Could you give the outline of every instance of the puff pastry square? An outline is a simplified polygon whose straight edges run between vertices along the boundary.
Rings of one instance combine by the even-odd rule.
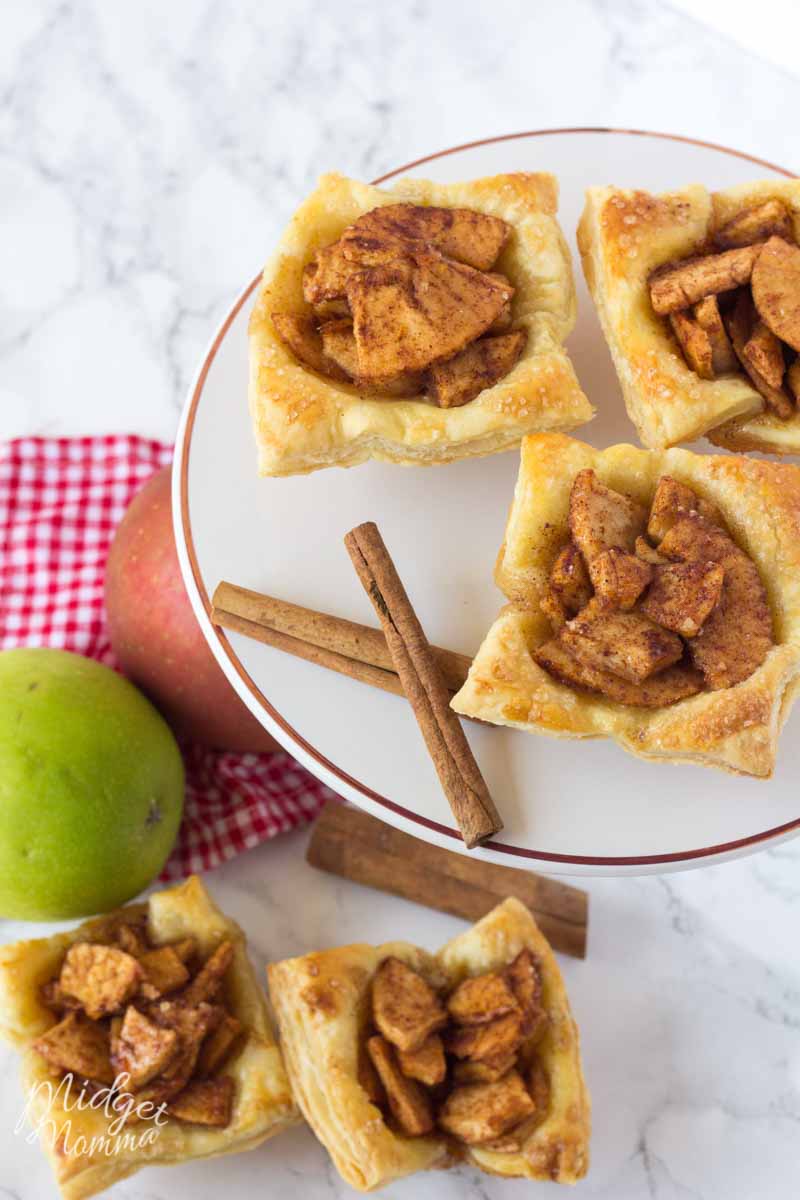
[[[194,876],[179,886],[153,894],[145,905],[132,905],[48,938],[25,941],[0,948],[0,1033],[20,1049],[28,1115],[37,1127],[62,1195],[68,1200],[78,1200],[95,1195],[148,1165],[169,1165],[250,1149],[299,1120],[281,1057],[269,1023],[264,996],[247,957],[245,938],[240,928],[217,908],[199,879]],[[242,1024],[248,1036],[224,1071],[236,1081],[232,1120],[226,1128],[208,1128],[168,1119],[151,1144],[120,1148],[110,1156],[91,1140],[108,1136],[109,1119],[101,1108],[73,1107],[66,1111],[59,1096],[49,1105],[46,1084],[56,1084],[44,1060],[29,1045],[55,1023],[53,1013],[40,1002],[40,986],[58,973],[66,952],[74,942],[106,940],[117,925],[145,911],[150,941],[155,945],[193,936],[205,958],[225,939],[234,942],[234,957],[225,980],[227,1006]],[[68,1143],[74,1150],[65,1154],[58,1138],[70,1120]],[[85,1153],[75,1153],[82,1137],[88,1145]]]
[[[569,252],[556,220],[557,182],[551,175],[519,173],[448,185],[408,178],[385,190],[331,174],[322,177],[317,188],[297,210],[264,272],[249,327],[250,349],[249,404],[258,452],[259,474],[275,476],[305,473],[327,466],[353,466],[372,458],[409,465],[441,464],[460,458],[497,452],[517,445],[526,432],[546,429],[569,430],[591,419],[594,411],[581,389],[562,343],[575,321],[575,294]],[[357,217],[377,207],[402,201],[418,205],[468,208],[503,218],[514,230],[494,269],[507,274],[516,290],[513,302],[514,327],[527,331],[527,343],[521,358],[504,378],[462,407],[441,408],[423,399],[385,399],[315,373],[300,364],[275,334],[270,315],[275,312],[304,314],[312,311],[302,298],[302,271],[321,247],[334,242]]]
[[[694,763],[765,779],[774,769],[778,736],[796,692],[800,675],[800,468],[729,456],[700,456],[678,448],[655,453],[621,444],[601,451],[566,436],[532,435],[523,442],[520,471],[495,574],[496,582],[510,602],[490,629],[473,662],[468,679],[451,703],[457,712],[498,724],[559,737],[610,737],[632,754],[651,760]],[[666,474],[690,486],[700,496],[718,505],[733,537],[755,564],[768,593],[776,642],[759,668],[738,686],[706,691],[664,708],[646,709],[624,705],[561,684],[534,662],[530,651],[552,637],[548,620],[539,607],[555,557],[568,538],[567,520],[570,491],[577,472],[592,467],[602,483],[649,506],[659,478]]]
[[[447,1167],[464,1160],[493,1175],[573,1183],[584,1176],[589,1165],[590,1103],[581,1068],[578,1033],[555,957],[528,910],[515,899],[507,899],[467,932],[450,941],[435,956],[403,941],[379,946],[351,945],[269,965],[270,996],[278,1018],[283,1052],[297,1100],[309,1124],[328,1150],[345,1182],[367,1192],[423,1169]],[[371,980],[381,963],[391,955],[404,961],[435,987],[452,988],[466,978],[506,967],[526,946],[538,961],[548,1026],[536,1049],[550,1078],[551,1098],[547,1117],[527,1137],[519,1154],[462,1146],[459,1151],[439,1133],[411,1138],[394,1133],[358,1081],[359,1048],[369,1017]]]
[[[645,447],[660,449],[696,439],[714,429],[711,440],[732,449],[759,449],[786,454],[800,450],[800,415],[784,420],[763,411],[765,402],[743,374],[731,374],[704,381],[687,365],[666,319],[652,311],[647,279],[657,266],[693,255],[712,232],[742,210],[771,198],[781,199],[792,214],[796,237],[800,237],[800,181],[766,180],[713,193],[700,184],[661,195],[612,187],[590,187],[578,230],[578,243],[587,283],[592,294],[621,385],[627,409]]]

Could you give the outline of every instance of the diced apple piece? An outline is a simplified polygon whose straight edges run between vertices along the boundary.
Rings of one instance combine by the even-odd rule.
[[[498,217],[468,209],[455,209],[399,203],[375,208],[356,220],[344,236],[390,237],[401,241],[420,241],[432,245],[444,255],[482,271],[489,271],[497,259],[511,232],[510,226]]]
[[[71,1012],[58,1024],[52,1027],[32,1043],[33,1048],[52,1066],[62,1071],[103,1084],[111,1084],[115,1077],[110,1057],[109,1031],[100,1023],[90,1020],[80,1013]]]
[[[669,314],[670,325],[688,365],[700,378],[708,380],[715,378],[712,345],[708,334],[699,323],[684,311],[677,311]]]
[[[598,600],[611,609],[631,610],[652,579],[652,568],[638,557],[625,551],[613,548],[595,557],[590,565],[590,575]]]
[[[538,647],[532,655],[537,664],[559,681],[569,686],[600,693],[613,701],[635,707],[658,708],[667,706],[696,694],[703,689],[703,677],[700,672],[683,664],[665,670],[636,685],[607,671],[600,671],[587,667],[572,656],[557,638]]]
[[[506,290],[507,298],[501,311],[487,332],[492,334],[508,332],[511,328],[513,320],[512,311],[512,300],[515,290],[506,276],[496,273],[489,273],[489,277],[496,282]]]
[[[450,1094],[439,1112],[438,1123],[446,1131],[468,1144],[479,1144],[500,1136],[534,1112],[534,1103],[520,1075],[512,1070],[502,1079],[496,1082],[469,1085],[455,1088]]]
[[[724,326],[717,296],[713,295],[704,298],[694,306],[692,313],[695,320],[708,337],[711,349],[713,376],[718,376],[736,371],[738,367],[738,359],[734,352]]]
[[[761,376],[771,388],[781,389],[785,368],[782,344],[762,320],[757,320],[751,334],[743,349],[743,357],[751,368]]]
[[[182,1001],[187,1005],[197,1005],[203,1002],[209,1002],[215,999],[234,957],[234,948],[231,941],[223,941],[217,947],[200,969],[181,996]]]
[[[526,1040],[542,1033],[547,1023],[547,1015],[542,1006],[542,993],[541,980],[536,963],[530,950],[523,948],[506,970],[506,975],[521,1011],[523,1019],[522,1032]]]
[[[527,336],[522,330],[498,335],[484,337],[474,342],[452,358],[432,366],[430,373],[430,394],[440,407],[447,408],[463,406],[509,373],[523,352]]]
[[[800,351],[800,247],[790,244],[781,238],[773,236],[767,241],[753,269],[752,286],[753,300],[761,318],[776,336],[796,350]]]
[[[515,996],[506,978],[501,973],[492,972],[465,979],[457,986],[448,998],[447,1007],[450,1016],[456,1023],[464,1025],[482,1024],[520,1009]]]
[[[482,1082],[493,1082],[501,1078],[514,1067],[517,1061],[517,1050],[494,1058],[476,1060],[467,1059],[456,1062],[452,1069],[452,1076],[455,1083],[462,1084]]]
[[[130,1077],[128,1090],[135,1092],[162,1072],[178,1051],[178,1036],[175,1030],[158,1026],[131,1005],[126,1010],[124,1018],[111,1043],[111,1060],[116,1074],[127,1073]]]
[[[699,257],[660,268],[650,276],[650,290],[651,302],[656,313],[662,315],[691,307],[709,295],[721,293],[749,283],[757,259],[762,249],[761,245],[750,245],[716,254]]]
[[[194,1080],[168,1103],[167,1110],[169,1115],[185,1122],[211,1127],[225,1128],[231,1121],[235,1083],[231,1077],[224,1076],[213,1080]]]
[[[402,1050],[411,1051],[418,1049],[427,1038],[446,1024],[447,1014],[434,990],[420,975],[400,959],[390,956],[381,963],[373,981],[372,998],[374,1020],[377,1027],[387,1040]]]
[[[668,561],[643,537],[636,538],[635,551],[636,555],[644,562],[653,566],[664,564]]]
[[[73,944],[67,951],[59,979],[60,988],[64,993],[79,1000],[87,1015],[94,1020],[119,1011],[138,989],[143,973],[140,964],[134,957],[118,948],[99,944],[82,942]]]
[[[726,317],[726,326],[736,353],[742,366],[753,385],[765,400],[767,407],[783,419],[790,417],[795,410],[788,395],[782,388],[774,388],[756,367],[746,351],[757,322],[756,312],[750,293],[744,291],[738,296],[732,311]]]
[[[636,539],[644,530],[645,514],[641,506],[628,497],[617,492],[601,483],[592,469],[585,469],[576,474],[571,491],[569,507],[569,525],[572,537],[582,553],[586,563],[590,564],[597,555],[611,548],[633,551]]]
[[[416,1080],[429,1087],[434,1087],[444,1080],[447,1068],[442,1040],[438,1034],[432,1034],[416,1051],[405,1051],[397,1049],[396,1054],[400,1069],[405,1076]]]
[[[143,973],[140,988],[141,994],[147,999],[154,999],[177,990],[185,985],[189,979],[189,972],[173,947],[166,945],[145,953],[139,960]]]
[[[485,332],[497,317],[505,304],[505,289],[485,275],[467,266],[444,258],[435,251],[419,251],[400,261],[358,272],[348,281],[347,296],[352,311],[361,380],[368,382],[392,379],[403,373],[425,370],[434,363],[451,357]]]
[[[234,1047],[239,1041],[243,1031],[243,1027],[236,1017],[226,1013],[219,1025],[209,1033],[203,1043],[197,1063],[197,1072],[202,1075],[212,1075],[220,1068],[230,1055]]]
[[[550,589],[560,601],[568,616],[575,616],[588,603],[592,595],[592,587],[584,559],[579,548],[571,541],[559,553],[551,569],[549,579]]]
[[[714,239],[721,248],[732,248],[749,245],[767,239],[773,235],[777,235],[791,241],[793,237],[793,226],[791,216],[786,207],[781,200],[774,198],[741,210],[718,229]]]
[[[577,617],[568,622],[559,636],[564,647],[579,661],[593,669],[610,672],[634,683],[638,683],[678,662],[683,654],[683,644],[678,636],[661,628],[638,612],[607,612],[595,600]]]
[[[696,636],[720,599],[724,577],[724,568],[718,564],[710,563],[693,562],[689,563],[674,563],[656,568],[653,582],[641,607],[641,612],[662,627],[688,638]]]
[[[286,313],[273,313],[271,319],[276,332],[281,340],[298,360],[303,365],[323,375],[342,381],[348,378],[338,365],[325,355],[321,336],[312,317],[303,315]]]
[[[468,1058],[476,1061],[500,1058],[517,1051],[522,1042],[522,1018],[520,1012],[514,1012],[483,1024],[450,1028],[445,1035],[445,1043],[447,1050],[458,1058]]]
[[[746,553],[722,530],[694,514],[689,514],[673,525],[659,548],[666,557],[679,562],[708,564],[715,563],[724,568],[724,580],[719,601],[696,636],[688,642],[694,664],[703,672],[707,686],[713,690],[731,687],[749,677],[762,664],[773,644],[772,621],[765,589],[755,565]]]
[[[394,1117],[403,1132],[409,1136],[419,1136],[429,1133],[434,1127],[433,1111],[429,1098],[418,1082],[404,1076],[398,1066],[393,1046],[381,1036],[374,1036],[367,1041],[367,1048],[376,1071],[385,1090],[389,1106]]]
[[[697,512],[712,523],[722,525],[722,518],[718,508],[712,502],[700,497],[692,488],[665,474],[659,480],[651,506],[647,529],[648,536],[655,541],[661,541],[673,524],[683,516],[690,512]]]

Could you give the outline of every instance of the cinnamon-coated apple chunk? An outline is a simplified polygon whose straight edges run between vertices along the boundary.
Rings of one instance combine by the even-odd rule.
[[[518,1055],[516,1049],[496,1057],[478,1060],[470,1059],[459,1060],[453,1065],[452,1074],[454,1082],[460,1084],[483,1082],[494,1082],[503,1077],[516,1064]]]
[[[420,1136],[430,1132],[434,1127],[433,1109],[428,1095],[416,1080],[406,1077],[399,1068],[393,1046],[379,1035],[368,1039],[367,1048],[373,1064],[385,1091],[391,1111],[402,1131],[409,1136]]]
[[[715,233],[714,240],[719,247],[725,249],[749,245],[763,241],[775,234],[790,241],[793,235],[792,220],[785,204],[780,199],[772,198],[762,203],[747,207],[722,225]]]
[[[131,1004],[126,1010],[116,1035],[112,1032],[111,1045],[111,1060],[116,1073],[124,1072],[129,1075],[129,1085],[132,1090],[137,1090],[161,1073],[179,1051],[178,1033],[173,1029],[160,1027]]]
[[[785,366],[781,342],[762,320],[757,320],[748,340],[743,347],[742,353],[744,361],[767,382],[769,386],[776,389],[781,387],[785,371]]]
[[[698,376],[703,379],[713,379],[715,375],[712,343],[708,333],[697,320],[684,311],[677,311],[669,314],[669,319],[672,330],[679,343],[686,361]]]
[[[657,314],[664,315],[691,307],[709,295],[722,293],[748,283],[761,250],[761,245],[750,245],[713,255],[702,256],[660,268],[650,277],[650,295],[653,308]]]
[[[638,683],[633,683],[610,671],[591,667],[580,661],[556,638],[537,647],[532,653],[533,660],[557,680],[567,685],[599,693],[618,703],[636,707],[657,709],[665,707],[699,693],[703,687],[703,677],[699,671],[682,664],[669,668]]]
[[[592,469],[578,472],[572,485],[569,507],[569,528],[574,541],[582,553],[587,566],[599,553],[614,548],[629,551],[634,549],[636,537],[644,531],[645,512],[638,503],[603,484]]]
[[[505,289],[485,274],[445,258],[433,250],[419,250],[393,262],[352,276],[347,285],[348,302],[351,308],[361,377],[365,380],[391,379],[402,373],[424,370],[437,361],[450,358],[487,330],[503,309],[506,299]]]
[[[717,295],[709,295],[699,302],[692,308],[692,316],[708,338],[711,350],[711,362],[712,378],[738,370],[738,361],[726,332]]]
[[[525,335],[521,330],[507,333],[482,337],[448,360],[432,365],[430,375],[430,392],[440,407],[447,408],[464,405],[508,374],[519,359],[525,344]]]
[[[449,1095],[438,1115],[438,1121],[441,1127],[468,1144],[481,1144],[498,1137],[534,1112],[534,1103],[520,1075],[515,1071],[510,1071],[504,1078],[496,1082],[468,1085],[457,1088]]]
[[[111,1084],[115,1077],[110,1055],[110,1037],[108,1029],[79,1012],[71,1012],[60,1022],[49,1029],[32,1044],[35,1051],[59,1072],[69,1072],[81,1078],[93,1079],[102,1084]]]
[[[662,475],[656,487],[652,501],[647,526],[647,533],[654,541],[660,541],[680,518],[690,512],[696,512],[712,523],[722,525],[723,521],[718,507],[702,497],[693,489],[667,475]],[[663,560],[663,556],[659,555],[657,560]]]
[[[561,643],[578,661],[593,669],[610,672],[633,683],[640,683],[656,673],[678,662],[683,657],[683,644],[678,636],[660,627],[639,612],[607,611],[596,599],[580,614],[567,623],[560,635]]]
[[[765,589],[754,563],[723,530],[695,514],[687,514],[668,531],[659,548],[666,557],[682,563],[716,563],[725,570],[719,601],[697,634],[688,642],[691,657],[704,676],[707,686],[713,690],[731,687],[749,677],[763,662],[773,645],[772,622]]]
[[[522,1043],[522,1020],[520,1012],[514,1012],[482,1024],[459,1026],[449,1029],[445,1037],[445,1044],[448,1052],[461,1059],[467,1058],[476,1061],[498,1059],[516,1051]]]
[[[376,1025],[387,1040],[404,1051],[413,1051],[419,1048],[428,1037],[446,1024],[447,1015],[435,992],[421,976],[400,959],[390,956],[381,965],[372,984],[373,1012]]]
[[[414,1051],[397,1050],[397,1057],[400,1069],[405,1076],[418,1081],[429,1087],[434,1087],[445,1079],[447,1068],[442,1038],[437,1034],[432,1034]]]
[[[517,1012],[519,1007],[514,994],[506,978],[501,973],[491,973],[464,980],[451,994],[447,1002],[447,1009],[451,1018],[461,1025],[472,1025],[485,1023],[512,1012]]]
[[[743,291],[736,297],[736,303],[726,318],[726,325],[733,347],[742,367],[750,381],[765,401],[768,409],[774,412],[782,419],[788,419],[793,411],[791,400],[781,387],[773,386],[758,368],[758,354],[754,355],[752,339],[757,322],[757,314],[750,292]]]
[[[392,238],[402,243],[418,241],[431,244],[444,255],[481,271],[490,271],[511,234],[511,227],[502,219],[469,209],[414,205],[401,203],[377,207],[359,218],[344,235],[368,238]]]
[[[592,593],[592,586],[584,558],[575,543],[570,542],[559,552],[551,569],[549,579],[550,590],[560,599],[568,616],[575,616],[590,600]]]
[[[753,300],[761,318],[775,335],[795,350],[800,352],[800,247],[791,244],[780,237],[772,236],[759,254],[753,270],[752,285]]]
[[[720,600],[724,578],[724,569],[720,564],[699,562],[669,563],[654,567],[653,581],[641,606],[642,613],[664,628],[687,638],[695,637]]]
[[[336,362],[325,354],[322,338],[313,317],[303,315],[277,312],[272,314],[272,320],[276,333],[298,359],[306,366],[319,373],[344,382],[348,376]]]
[[[234,1080],[226,1075],[220,1078],[193,1081],[173,1100],[168,1103],[167,1108],[169,1115],[185,1122],[197,1125],[224,1128],[230,1124],[235,1088]]]
[[[143,973],[139,962],[126,952],[111,946],[82,942],[71,946],[66,955],[58,980],[61,990],[79,1001],[90,1019],[97,1020],[118,1010],[139,988]]]
[[[608,607],[625,611],[632,609],[652,580],[653,572],[649,564],[636,555],[616,548],[611,548],[596,556],[590,564],[590,578],[598,600]]]

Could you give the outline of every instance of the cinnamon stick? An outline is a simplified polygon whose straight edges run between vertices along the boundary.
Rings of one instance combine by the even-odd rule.
[[[465,856],[416,839],[341,801],[328,802],[314,825],[306,857],[311,866],[472,922],[477,921],[508,896],[515,896],[531,910],[541,930],[554,949],[581,959],[587,954],[588,894],[574,887],[515,868],[500,866]]]
[[[503,825],[457,718],[449,706],[450,696],[432,651],[376,525],[370,521],[353,529],[345,536],[345,543],[358,575],[378,614],[396,670],[415,715],[466,846],[471,849],[502,829]]]
[[[316,611],[223,581],[217,586],[212,599],[212,619],[215,623],[297,656],[398,695],[404,695],[383,631],[325,613]],[[468,656],[438,647],[431,647],[451,693],[459,690],[466,679],[471,661]]]

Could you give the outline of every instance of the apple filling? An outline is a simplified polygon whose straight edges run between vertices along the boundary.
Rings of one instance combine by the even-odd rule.
[[[360,1083],[386,1120],[406,1136],[423,1136],[439,1129],[458,1143],[504,1152],[519,1152],[530,1132],[546,1118],[550,1101],[550,1082],[536,1048],[549,1024],[542,1002],[540,973],[533,954],[524,948],[505,969],[465,979],[446,995],[438,992],[417,972],[395,956],[383,961],[373,980],[371,1014],[359,1065]]]
[[[184,1122],[210,1127],[225,1127],[230,1123],[235,1089],[234,1079],[220,1071],[242,1041],[243,1027],[227,1008],[224,999],[224,982],[234,954],[233,943],[224,940],[204,963],[199,961],[194,938],[154,947],[148,940],[145,920],[117,924],[113,944],[77,942],[67,950],[59,975],[41,987],[41,1000],[56,1016],[58,1021],[32,1044],[57,1076],[69,1075],[93,1089],[117,1086],[117,1104],[129,1106],[133,1114],[148,1117],[163,1104],[166,1115]]]
[[[717,507],[668,475],[660,478],[649,513],[632,499],[603,485],[591,469],[577,474],[570,493],[569,524],[571,539],[555,559],[541,606],[552,626],[554,636],[532,652],[534,660],[556,679],[575,688],[601,694],[618,703],[651,708],[666,706],[700,692],[732,687],[748,678],[762,663],[773,644],[772,623],[766,592],[755,564],[730,536]]]
[[[318,373],[383,398],[423,397],[444,408],[462,406],[505,376],[519,360],[526,342],[525,331],[513,329],[512,303],[514,288],[506,277],[492,270],[511,233],[510,225],[496,217],[466,209],[448,209],[400,203],[375,208],[358,218],[335,243],[321,248],[303,272],[303,295],[309,309],[301,313],[275,312],[271,317],[277,335],[301,363]]]
[[[765,409],[785,420],[797,413],[800,394],[800,249],[796,242],[791,214],[780,200],[772,199],[743,210],[712,233],[710,252],[659,267],[650,277],[650,298],[655,312],[668,318],[673,334],[689,367],[701,378],[710,380],[735,372],[744,373],[763,398]]]

